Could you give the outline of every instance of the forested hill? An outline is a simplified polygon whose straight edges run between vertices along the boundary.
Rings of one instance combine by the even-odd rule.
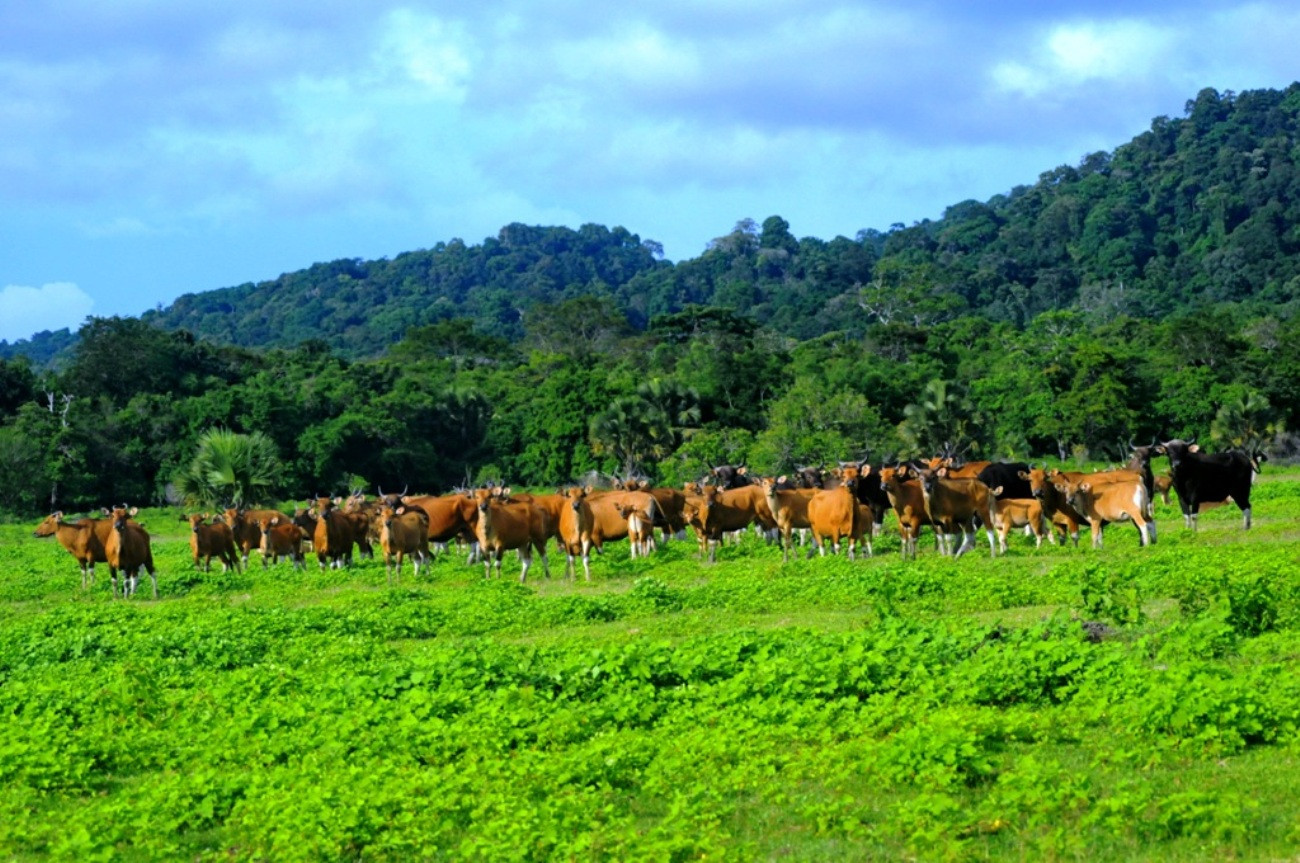
[[[1285,89],[1219,93],[1208,88],[1188,102],[1183,119],[1155,118],[1149,130],[1110,153],[1089,153],[1077,167],[1062,166],[987,202],[967,201],[950,206],[940,219],[832,239],[794,238],[785,219],[743,220],[730,233],[713,240],[699,257],[673,263],[662,259],[658,245],[620,227],[532,227],[513,223],[477,246],[454,240],[385,260],[338,260],[262,282],[183,296],[168,308],[143,317],[160,326],[242,346],[288,346],[319,338],[347,357],[376,356],[413,327],[452,318],[470,318],[481,333],[514,341],[524,334],[529,309],[595,294],[641,329],[656,315],[675,313],[692,304],[727,307],[797,340],[899,319],[916,326],[973,314],[1022,326],[1043,311],[1073,309],[1104,316],[1163,317],[1179,310],[1226,303],[1269,308],[1296,303],[1300,290],[1300,83]],[[24,350],[41,362],[64,333],[0,348],[0,356]]]

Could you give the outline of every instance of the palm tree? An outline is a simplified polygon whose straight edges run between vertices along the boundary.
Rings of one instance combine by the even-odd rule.
[[[651,458],[660,457],[671,451],[673,432],[669,418],[663,409],[634,394],[616,399],[602,412],[593,417],[590,426],[590,436],[595,454],[610,454],[619,462],[624,476],[637,474]]]
[[[1252,452],[1257,451],[1283,428],[1267,398],[1255,392],[1247,392],[1237,399],[1225,402],[1218,411],[1211,425],[1211,440],[1220,448],[1238,447]]]
[[[269,491],[278,477],[281,466],[274,442],[262,433],[241,434],[218,428],[207,431],[200,437],[196,454],[190,464],[176,477],[176,487],[187,503],[192,506],[211,507],[229,504],[240,508],[260,499]]]
[[[904,419],[898,430],[904,444],[904,455],[916,456],[938,452],[942,448],[952,448],[959,452],[966,450],[976,441],[973,419],[974,406],[960,389],[941,379],[933,379],[923,388],[918,401],[904,408]]]

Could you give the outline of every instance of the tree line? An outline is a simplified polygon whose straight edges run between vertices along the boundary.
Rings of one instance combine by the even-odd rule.
[[[1155,320],[1120,316],[1098,323],[1079,311],[1043,312],[1025,327],[968,316],[919,326],[906,321],[874,322],[860,335],[836,333],[799,341],[726,308],[694,306],[633,329],[608,298],[580,297],[536,309],[517,344],[484,334],[465,318],[414,328],[382,358],[350,361],[314,340],[290,349],[256,350],[217,344],[133,318],[96,318],[84,325],[69,363],[59,371],[39,370],[23,359],[0,361],[0,510],[28,515],[56,508],[76,510],[116,501],[155,503],[178,499],[202,436],[213,429],[266,437],[273,447],[265,498],[285,500],[378,485],[434,491],[496,478],[543,487],[589,474],[639,472],[669,484],[696,478],[711,464],[741,461],[767,473],[849,457],[901,457],[933,452],[947,444],[981,456],[1118,458],[1129,440],[1191,436],[1221,446],[1263,442],[1287,455],[1300,403],[1300,320],[1204,311]]]

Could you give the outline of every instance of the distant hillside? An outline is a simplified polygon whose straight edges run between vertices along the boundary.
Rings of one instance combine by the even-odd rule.
[[[1237,304],[1290,317],[1300,299],[1300,83],[1286,89],[1235,93],[1204,90],[1187,103],[1183,119],[1157,117],[1149,130],[1111,152],[1089,153],[1076,167],[1060,166],[990,201],[954,203],[940,219],[829,240],[793,237],[784,219],[743,220],[696,258],[673,263],[661,259],[658,245],[620,228],[507,226],[477,246],[454,240],[382,261],[338,260],[263,282],[187,295],[143,319],[167,329],[183,328],[205,338],[249,347],[288,346],[319,338],[349,357],[380,355],[412,326],[468,317],[482,333],[515,341],[525,333],[527,309],[592,294],[608,297],[636,327],[692,304],[728,307],[797,340],[893,319],[917,325],[973,314],[1022,326],[1041,312],[1072,308],[1096,315],[1155,317],[1215,304]],[[40,335],[16,346],[0,344],[0,357],[25,351],[40,364],[67,346],[67,332]]]

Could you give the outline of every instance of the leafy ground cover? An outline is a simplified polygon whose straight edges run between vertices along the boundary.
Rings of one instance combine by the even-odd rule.
[[[695,560],[693,543],[673,543],[644,562],[615,547],[594,565],[593,583],[549,579],[489,581],[451,554],[427,576],[387,588],[381,563],[365,561],[346,573],[253,567],[247,574],[195,573],[175,514],[150,511],[162,599],[109,600],[105,574],[84,594],[72,558],[25,526],[0,526],[0,855],[14,859],[766,859],[1284,859],[1300,840],[1300,476],[1274,473],[1260,481],[1254,530],[1243,534],[1235,506],[1207,512],[1197,536],[1183,530],[1175,509],[1162,508],[1160,543],[1140,550],[1131,527],[1110,527],[1104,549],[1035,547],[1019,536],[1007,557],[899,561],[894,537],[880,539],[873,560],[813,559],[782,564],[779,550],[752,539],[724,549],[713,567]]]

